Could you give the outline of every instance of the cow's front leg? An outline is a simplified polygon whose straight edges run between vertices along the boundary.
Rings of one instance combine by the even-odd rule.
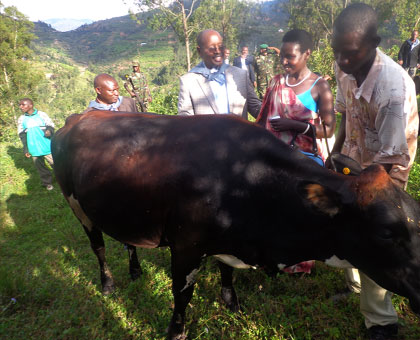
[[[100,267],[100,272],[102,288],[102,292],[105,296],[111,293],[115,290],[114,283],[111,272],[107,264],[105,256],[105,246],[103,237],[102,232],[98,229],[93,227],[89,228],[83,225],[83,227],[90,241],[91,247],[96,256],[97,256]]]
[[[233,268],[225,263],[218,261],[218,263],[221,275],[221,286],[222,284],[221,292],[221,296],[223,300],[229,309],[233,312],[238,312],[240,308],[237,296],[233,286]]]
[[[142,273],[142,270],[139,263],[136,251],[136,247],[132,245],[126,244],[125,245],[126,247],[128,252],[129,258],[129,272],[130,276],[133,281],[140,277]]]
[[[185,310],[192,297],[195,281],[195,277],[198,272],[200,263],[200,256],[186,252],[185,251],[180,254],[172,250],[171,264],[172,278],[172,290],[174,298],[174,312],[168,328],[168,340],[179,340],[186,339],[185,330]]]

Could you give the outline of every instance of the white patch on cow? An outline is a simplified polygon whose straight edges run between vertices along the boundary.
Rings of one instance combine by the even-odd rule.
[[[215,158],[219,160],[224,160],[228,158],[228,146],[224,143],[217,143],[215,150]]]
[[[186,289],[191,286],[195,283],[195,279],[197,274],[199,270],[198,269],[194,269],[190,274],[186,276],[186,284],[182,290],[179,292],[183,292]]]
[[[279,270],[282,270],[286,267],[288,266],[284,264],[277,264],[277,268],[278,266]]]
[[[80,205],[78,201],[74,198],[73,194],[69,197],[67,197],[69,204],[73,211],[76,216],[86,228],[90,231],[92,230],[92,223],[83,210]]]
[[[220,261],[232,267],[240,269],[250,269],[248,268],[256,269],[256,267],[245,263],[243,261],[232,255],[222,254],[217,254],[219,255],[214,255],[215,258]]]
[[[232,219],[227,211],[219,211],[216,217],[217,222],[224,228],[228,228],[230,227],[232,223]]]
[[[234,163],[232,169],[235,175],[237,175],[242,174],[242,173],[245,169],[246,168],[246,164],[242,162],[238,161]]]
[[[212,188],[212,178],[208,177],[200,177],[194,179],[194,188],[201,190],[206,190],[210,188]]]
[[[251,162],[247,167],[245,173],[245,177],[249,183],[253,184],[257,184],[261,182],[264,178],[270,177],[274,175],[273,169],[267,166],[264,163],[257,161],[254,162]]]
[[[213,206],[219,206],[220,204],[222,195],[225,189],[225,183],[219,179],[214,178],[210,177],[203,177],[195,179],[193,186],[198,190],[207,192],[206,197],[207,204]]]
[[[334,254],[331,258],[324,261],[327,265],[334,267],[341,268],[354,268],[354,266],[346,260],[342,260],[340,259],[335,255]]]

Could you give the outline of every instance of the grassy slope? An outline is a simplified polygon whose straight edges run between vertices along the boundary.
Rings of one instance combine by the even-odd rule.
[[[138,250],[145,276],[135,282],[131,282],[128,275],[128,259],[122,245],[106,237],[108,259],[118,288],[116,293],[108,297],[101,296],[97,261],[91,250],[86,236],[56,187],[51,193],[40,187],[39,179],[31,161],[23,157],[20,145],[17,141],[0,145],[0,184],[1,188],[0,233],[0,339],[165,339],[164,331],[171,317],[172,299],[170,287],[170,255],[167,249]],[[330,296],[342,291],[345,284],[342,271],[318,263],[312,275],[280,275],[275,278],[270,278],[260,271],[236,270],[236,285],[244,312],[234,315],[223,307],[219,297],[220,284],[217,269],[212,260],[207,260],[201,272],[194,296],[187,310],[189,339],[363,339],[365,332],[361,315],[358,310],[358,297],[354,294],[336,305],[331,302]],[[401,339],[420,339],[420,327],[417,320],[408,309],[404,298],[393,297],[401,318]]]

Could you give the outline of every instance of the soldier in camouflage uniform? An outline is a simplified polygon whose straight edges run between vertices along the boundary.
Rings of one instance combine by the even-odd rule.
[[[260,44],[260,52],[258,56],[254,60],[254,67],[256,76],[257,88],[257,93],[262,100],[266,90],[266,89],[272,77],[280,72],[280,50],[274,47],[270,47],[266,44]]]
[[[148,86],[146,77],[140,70],[140,65],[137,61],[132,62],[133,72],[131,76],[126,75],[126,81],[124,85],[125,88],[131,96],[133,98],[135,98],[139,111],[140,112],[147,112],[148,102],[149,104],[152,100],[151,94]]]

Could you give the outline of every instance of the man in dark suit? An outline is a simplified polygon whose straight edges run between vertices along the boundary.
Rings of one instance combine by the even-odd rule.
[[[95,91],[97,95],[96,99],[91,101],[87,109],[82,113],[86,113],[92,110],[106,110],[113,111],[134,112],[138,112],[134,99],[128,97],[124,97],[119,95],[119,87],[117,81],[111,76],[107,74],[100,74],[95,77],[94,81],[94,85]]]
[[[399,52],[398,57],[398,63],[407,71],[411,78],[415,77],[417,69],[420,69],[420,42],[418,38],[419,34],[418,30],[413,30],[412,33],[411,38],[406,40],[402,45]]]
[[[241,50],[241,55],[235,58],[234,57],[233,66],[247,70],[249,75],[250,80],[254,87],[256,86],[256,83],[254,69],[254,65],[253,67],[254,60],[253,56],[248,54],[249,52],[248,48],[247,46],[243,46]]]

